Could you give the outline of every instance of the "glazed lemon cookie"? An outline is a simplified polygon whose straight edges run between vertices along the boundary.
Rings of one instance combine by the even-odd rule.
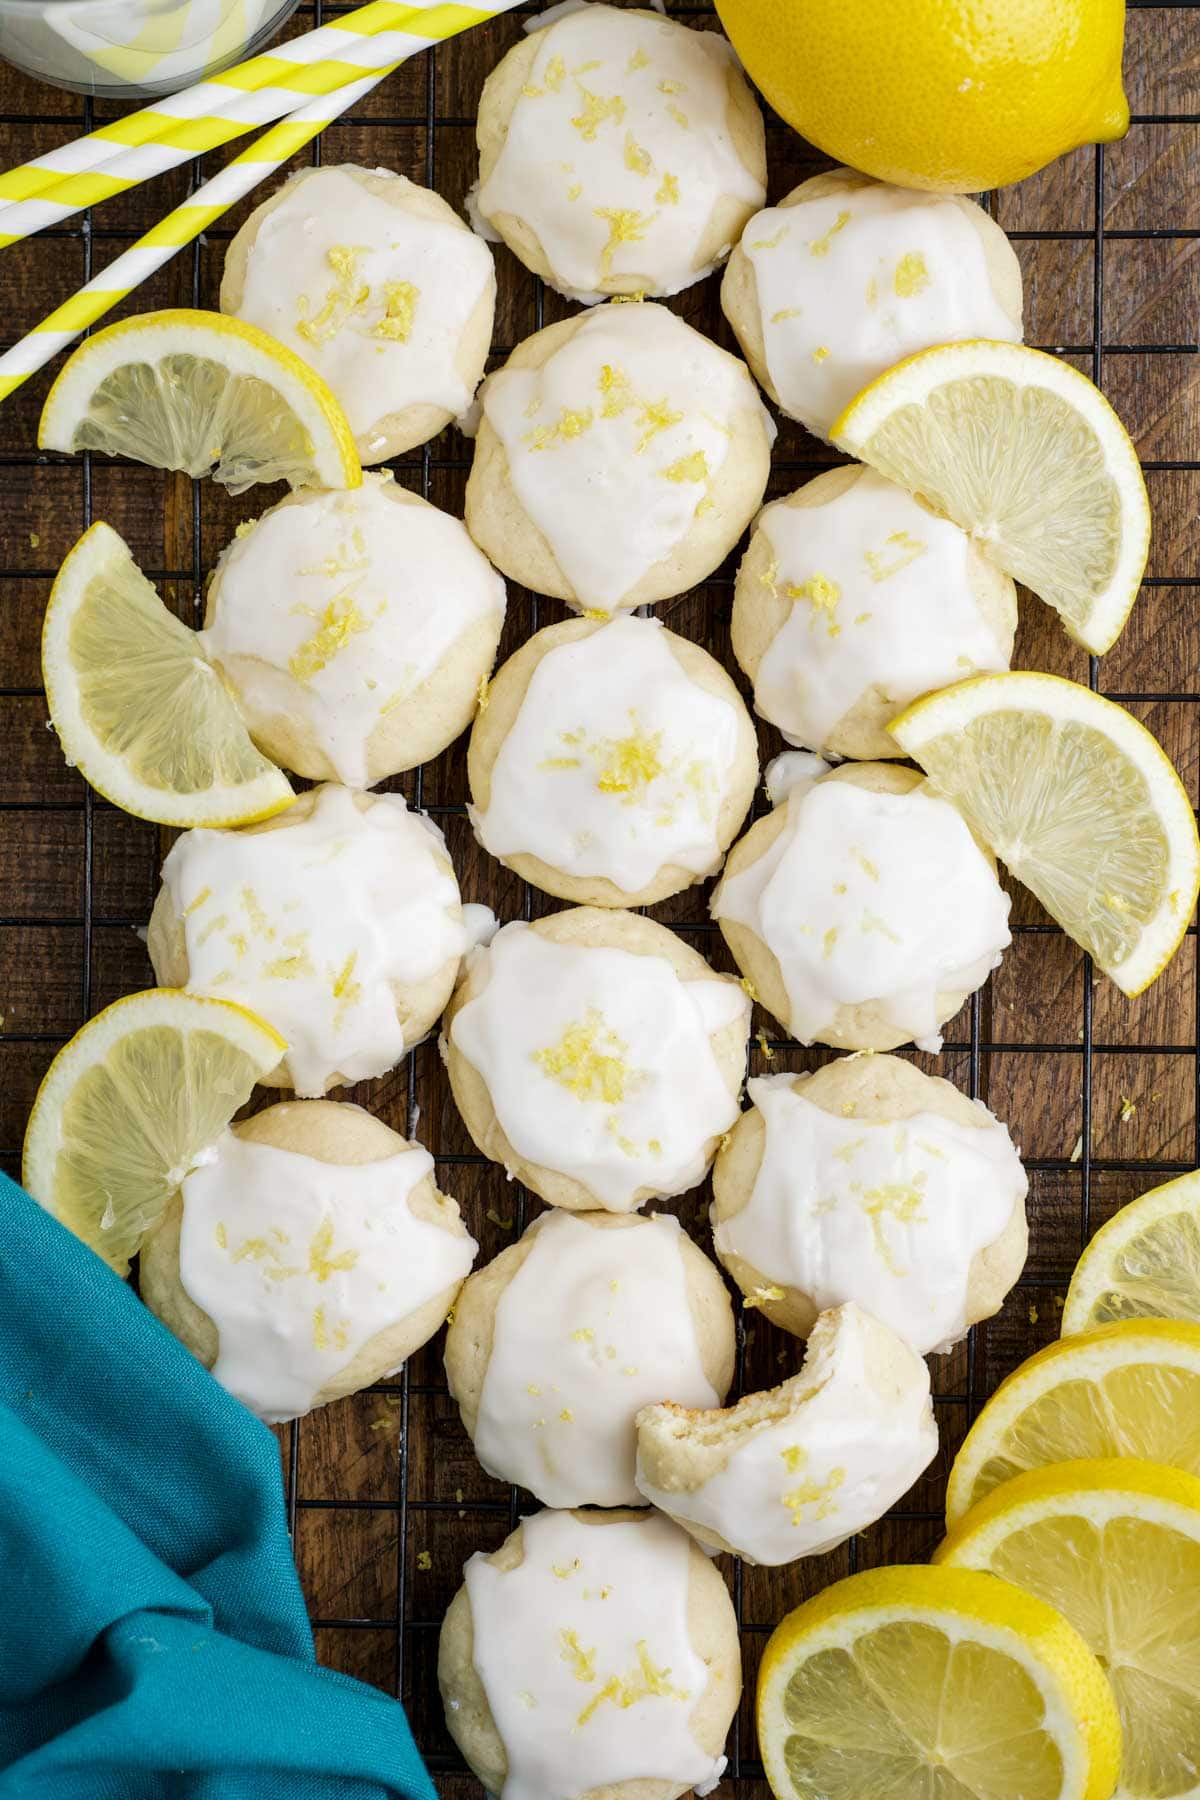
[[[647,918],[623,911],[576,908],[527,924],[509,923],[467,961],[445,1017],[443,1048],[452,1090],[467,1130],[480,1149],[549,1203],[572,1210],[632,1211],[652,1197],[682,1194],[703,1179],[721,1136],[736,1121],[748,1039],[750,1002],[739,982],[717,973],[675,934]]]
[[[381,462],[427,440],[468,409],[484,369],[492,334],[496,282],[491,251],[436,193],[389,171],[347,164],[301,170],[254,210],[228,246],[220,294],[220,309],[257,325],[308,361],[342,403],[363,464]]]
[[[294,1418],[394,1373],[443,1324],[477,1251],[454,1201],[436,1190],[431,1156],[355,1105],[320,1100],[278,1104],[226,1131],[200,1164],[188,1172],[175,1199],[140,1253],[141,1298],[222,1384],[266,1422]]]
[[[723,1746],[741,1694],[741,1665],[736,1616],[722,1578],[701,1550],[670,1521],[650,1511],[542,1512],[526,1519],[495,1553],[475,1553],[442,1625],[437,1672],[450,1733],[476,1776],[490,1793],[515,1800],[571,1795],[577,1800],[672,1800],[692,1789],[708,1794],[726,1768]]]
[[[726,556],[762,501],[774,429],[744,365],[663,307],[651,304],[608,305],[548,327],[523,342],[481,389],[482,413],[466,495],[467,528],[490,560],[517,582],[588,612],[606,614],[671,597],[705,579]]]
[[[457,882],[441,833],[423,815],[409,812],[401,795],[360,795],[331,783],[302,795],[286,812],[258,826],[235,830],[196,829],[183,833],[167,856],[148,934],[148,948],[158,983],[239,1002],[263,1017],[288,1041],[288,1052],[267,1082],[308,1096],[386,1072],[431,1029],[449,997],[467,941]]]
[[[837,416],[861,389],[906,356],[936,344],[976,338],[1022,341],[1022,282],[1017,258],[1005,234],[978,205],[960,196],[910,191],[840,168],[809,178],[775,206],[750,219],[729,261],[721,288],[721,305],[759,382],[774,402],[818,436],[828,439]]]
[[[643,1495],[712,1552],[730,1552],[751,1563],[774,1566],[830,1551],[878,1519],[906,1493],[936,1454],[938,1442],[927,1365],[896,1334],[851,1303],[823,1313],[813,1326],[801,1371],[771,1391],[749,1395],[727,1410],[693,1410],[674,1402],[649,1405],[637,1417],[637,1484]]]
[[[463,525],[385,475],[367,476],[361,488],[344,492],[306,489],[280,502],[235,538],[218,562],[208,595],[203,647],[222,675],[259,747],[272,759],[304,776],[364,788],[436,756],[468,726],[493,662],[505,615],[505,584],[474,545]]]
[[[911,1039],[922,1049],[940,1050],[939,1027],[981,986],[1011,940],[1007,924],[1010,902],[996,878],[994,862],[975,840],[958,810],[934,794],[920,773],[891,764],[863,763],[796,780],[770,815],[756,822],[730,853],[711,908],[740,968],[769,1012],[803,1043],[818,1041],[838,1048],[888,1050]]]
[[[525,1489],[550,1506],[641,1504],[634,1478],[635,1418],[639,1408],[670,1393],[685,1406],[717,1406],[728,1391],[734,1371],[735,1331],[728,1291],[713,1263],[687,1238],[674,1217],[554,1211],[538,1217],[518,1241],[468,1281],[459,1298],[446,1343],[447,1378],[480,1461],[489,1473]]]
[[[760,513],[737,575],[732,618],[733,653],[754,686],[755,709],[791,742],[845,758],[894,758],[903,754],[885,727],[914,698],[979,672],[1008,670],[1018,616],[1013,580],[992,565],[968,535],[868,467],[851,465],[827,471]]]
[[[918,1354],[948,1349],[971,1325],[996,1313],[1021,1272],[1026,1255],[1025,1172],[1007,1130],[981,1103],[893,1056],[841,1058],[809,1076],[785,1075],[750,1081],[751,1108],[742,1115],[714,1166],[712,1219],[716,1254],[742,1290],[781,1328],[805,1337],[820,1312],[852,1301],[909,1343]]]
[[[524,879],[562,898],[583,904],[636,907],[650,905],[715,872],[750,806],[758,774],[755,730],[732,680],[706,651],[649,619],[622,617],[604,623],[576,619],[543,629],[506,662],[490,686],[489,703],[472,730],[468,761],[472,823],[481,845]]]
[[[529,268],[570,298],[590,303],[610,294],[670,295],[702,278],[727,256],[747,220],[765,199],[765,137],[761,113],[725,38],[718,33],[692,31],[653,12],[589,3],[531,33],[509,52],[484,85],[476,126],[480,155],[479,214]]]

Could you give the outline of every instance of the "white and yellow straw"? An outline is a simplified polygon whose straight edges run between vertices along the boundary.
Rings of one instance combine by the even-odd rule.
[[[0,357],[0,403],[51,358],[135,289],[242,197],[316,136],[329,122],[347,110],[408,57],[475,24],[508,11],[518,0],[485,0],[483,5],[393,8],[414,15],[424,12],[429,23],[439,14],[440,36],[412,34],[412,46],[391,65],[313,99],[274,126],[177,208]]]
[[[372,73],[380,76],[420,50],[455,35],[506,8],[488,4],[466,5],[453,0],[373,0],[333,25],[329,24],[168,97],[0,176],[0,244],[1,249],[276,118]]]

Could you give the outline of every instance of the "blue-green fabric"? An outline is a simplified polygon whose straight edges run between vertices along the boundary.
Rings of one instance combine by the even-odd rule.
[[[416,1752],[401,1705],[387,1695],[318,1666],[286,1529],[277,1444],[269,1432],[215,1382],[103,1263],[9,1181],[0,1175],[0,1797],[9,1800],[200,1800],[434,1800],[435,1789]]]

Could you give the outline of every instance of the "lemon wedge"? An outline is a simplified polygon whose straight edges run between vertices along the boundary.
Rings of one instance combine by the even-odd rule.
[[[1106,1323],[1139,1318],[1183,1319],[1200,1324],[1200,1172],[1191,1172],[1151,1190],[1124,1207],[1094,1235],[1077,1264],[1069,1289],[1060,1324],[1063,1338]]]
[[[1137,594],[1150,542],[1150,510],[1138,457],[1119,418],[1093,383],[1063,360],[1024,346],[983,339],[931,348],[899,363],[856,396],[833,426],[833,443],[892,479],[975,536],[991,560],[1057,610],[1072,638],[1100,655],[1116,641]]]
[[[233,826],[263,819],[283,810],[296,797],[284,774],[258,751],[219,676],[201,653],[197,636],[170,613],[134,562],[124,541],[107,524],[96,523],[78,540],[59,569],[46,611],[42,645],[43,679],[52,720],[66,757],[104,797],[139,817],[175,826]]]
[[[972,679],[917,701],[888,727],[902,749],[925,769],[934,788],[956,805],[979,836],[1127,995],[1136,995],[1161,973],[1182,939],[1196,904],[1200,865],[1195,818],[1183,785],[1157,740],[1124,709],[1076,683],[1045,674],[1007,673]]]
[[[90,1020],[56,1055],[38,1090],[25,1135],[22,1180],[31,1195],[121,1274],[191,1168],[197,1165],[260,1080],[279,1064],[287,1042],[258,1016],[235,1004],[166,988],[126,996]]]
[[[952,1525],[998,1485],[1027,1470],[1070,1460],[1137,1457],[1200,1474],[1200,1325],[1177,1321],[1143,1320],[1107,1325],[1051,1344],[1020,1365],[1000,1386],[981,1410],[955,1459],[947,1486],[947,1522]]]
[[[1133,1459],[1071,1462],[1021,1475],[995,1490],[963,1518],[935,1553],[935,1564],[989,1571],[1050,1603],[1074,1625],[1108,1673],[1122,1721],[1122,1758],[1118,1800],[1161,1800],[1200,1793],[1200,1605],[1200,1480],[1179,1470]]]
[[[1118,1712],[1100,1666],[1076,1631],[1046,1603],[986,1574],[951,1568],[895,1567],[871,1570],[838,1582],[785,1617],[768,1641],[758,1677],[757,1730],[767,1778],[778,1800],[1050,1800],[1109,1800],[1121,1752]]]
[[[254,325],[216,312],[178,309],[133,316],[84,339],[62,368],[48,395],[39,424],[38,446],[59,451],[98,451],[198,477],[210,473],[234,494],[256,483],[287,481],[292,487],[313,484],[336,490],[360,486],[362,469],[347,420],[333,392],[303,360]]]

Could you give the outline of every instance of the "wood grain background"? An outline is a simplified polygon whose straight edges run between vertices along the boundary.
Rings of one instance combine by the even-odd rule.
[[[1135,122],[1123,143],[1075,153],[989,204],[1016,244],[1026,279],[1026,338],[1094,375],[1125,421],[1146,464],[1155,528],[1146,586],[1123,639],[1099,664],[1070,644],[1041,604],[1024,596],[1016,664],[1092,681],[1160,735],[1195,800],[1200,748],[1197,548],[1200,544],[1200,244],[1200,9],[1131,4],[1125,74]],[[1127,1200],[1197,1161],[1196,931],[1151,991],[1132,1003],[1103,981],[1014,883],[1015,942],[986,990],[950,1024],[942,1058],[914,1058],[980,1096],[1010,1125],[1030,1164],[1032,1241],[1027,1273],[1000,1315],[932,1368],[943,1445],[936,1464],[895,1512],[835,1554],[776,1571],[725,1568],[743,1627],[747,1695],[731,1744],[730,1793],[763,1795],[750,1702],[760,1644],[786,1608],[855,1567],[924,1557],[937,1539],[945,1473],[976,1406],[1021,1358],[1054,1336],[1071,1265],[1091,1232]],[[28,1105],[54,1050],[91,1012],[153,979],[140,939],[170,836],[95,801],[59,754],[40,687],[38,645],[45,594],[59,560],[92,518],[110,522],[185,621],[197,620],[206,576],[237,523],[280,497],[269,489],[232,500],[219,488],[133,466],[36,455],[34,428],[53,368],[18,392],[0,417],[0,1154],[15,1175]],[[529,1501],[482,1473],[448,1398],[437,1340],[411,1362],[402,1380],[344,1401],[277,1435],[299,1562],[322,1660],[402,1696],[444,1796],[477,1795],[444,1730],[435,1683],[436,1630],[470,1552],[498,1545]],[[458,207],[474,177],[473,123],[481,82],[520,30],[520,13],[458,39],[403,69],[318,143],[322,159],[384,165],[432,185]],[[440,1184],[459,1199],[486,1261],[510,1243],[537,1206],[473,1155],[431,1044],[397,1071],[350,1094],[435,1153]],[[9,342],[187,193],[194,172],[185,167],[78,220],[0,254],[0,343]],[[463,813],[466,753],[463,745],[395,784],[444,826],[466,899],[489,903],[504,919],[556,909],[477,850]],[[0,167],[69,140],[117,109],[39,86],[0,63]],[[225,243],[253,202],[247,201],[121,310],[215,302]],[[499,249],[495,362],[529,332],[573,310]],[[395,463],[398,480],[460,514],[470,446],[453,431]],[[672,628],[700,641],[736,673],[727,644],[732,562],[708,583],[658,610]],[[797,1366],[794,1342],[746,1314],[739,1391],[769,1385]],[[769,493],[780,496],[838,457],[784,421]],[[730,962],[706,915],[707,889],[696,889],[653,910],[722,968]],[[817,153],[773,120],[768,136],[772,200],[825,164]],[[512,588],[502,656],[564,613],[558,604]],[[712,279],[672,303],[690,322],[732,348]],[[774,1041],[752,1053],[752,1072],[817,1066],[826,1056]],[[679,1205],[684,1221],[705,1244],[705,1190]],[[345,8],[302,6],[285,30],[293,35]],[[696,26],[716,26],[705,7],[670,6]],[[782,747],[772,730],[760,728],[763,762]]]

